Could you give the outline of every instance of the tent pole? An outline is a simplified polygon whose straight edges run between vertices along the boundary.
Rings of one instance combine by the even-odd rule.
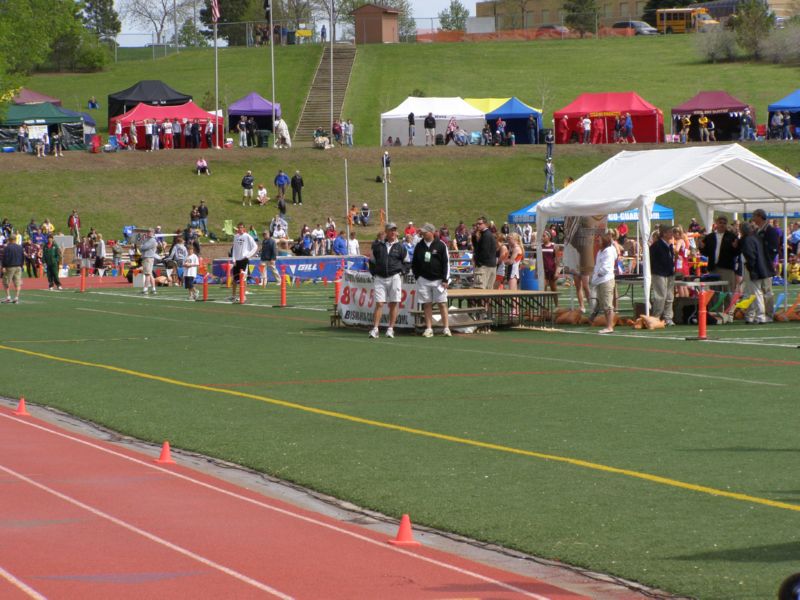
[[[788,280],[788,248],[787,244],[788,238],[788,218],[787,213],[786,202],[784,199],[783,204],[783,239],[782,243],[783,247],[783,267],[782,272],[784,283],[784,287],[785,301],[788,302],[789,295],[788,288],[789,283]],[[774,318],[774,292],[773,295],[773,313],[772,318]]]

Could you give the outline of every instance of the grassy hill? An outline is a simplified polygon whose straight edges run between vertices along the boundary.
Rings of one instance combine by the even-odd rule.
[[[0,187],[0,216],[21,227],[32,217],[40,220],[47,217],[63,228],[70,210],[76,208],[82,213],[84,226],[95,226],[109,238],[118,237],[124,224],[161,225],[168,229],[185,226],[191,205],[205,199],[210,208],[212,228],[218,232],[225,218],[263,226],[275,213],[274,203],[266,208],[242,207],[240,182],[245,170],[252,169],[258,183],[263,183],[273,192],[272,180],[280,167],[290,173],[299,168],[306,183],[303,207],[289,206],[290,232],[293,236],[304,222],[312,225],[331,215],[341,224],[345,213],[344,158],[349,164],[350,204],[366,202],[375,209],[384,207],[384,187],[374,181],[380,170],[380,150],[372,148],[327,150],[299,149],[280,152],[266,149],[222,150],[207,154],[214,175],[197,177],[191,169],[200,151],[128,152],[94,155],[68,151],[63,159],[40,159],[14,154],[0,156],[4,185]],[[392,152],[393,182],[389,188],[390,213],[391,220],[456,224],[460,219],[471,224],[480,213],[502,224],[508,213],[540,198],[543,184],[543,147],[519,146],[512,148],[397,148]],[[568,176],[578,177],[621,149],[613,146],[570,146],[556,148],[555,159],[558,185]],[[800,170],[800,156],[796,145],[751,143],[749,147],[772,162],[795,173]],[[676,222],[687,223],[691,216],[699,216],[693,203],[672,193],[660,200],[676,210]],[[360,232],[362,240],[372,237],[374,227]]]
[[[99,73],[36,74],[25,84],[32,89],[61,98],[66,108],[86,110],[87,100],[92,94],[99,100],[101,107],[98,113],[98,126],[103,130],[106,126],[106,99],[109,94],[129,87],[142,79],[160,79],[177,90],[192,96],[199,105],[206,94],[211,94],[213,110],[214,76],[214,49],[199,49],[185,51],[154,60],[145,54],[141,60],[127,60],[114,64],[106,71]],[[220,48],[219,53],[219,100],[222,108],[254,90],[268,99],[271,95],[271,76],[269,48]],[[313,45],[275,47],[276,81],[276,99],[281,104],[284,116],[291,127],[297,122],[321,54],[321,47]]]

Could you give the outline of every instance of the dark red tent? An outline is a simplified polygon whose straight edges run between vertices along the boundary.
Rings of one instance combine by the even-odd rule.
[[[673,131],[681,131],[681,119],[685,116],[690,116],[692,123],[689,136],[689,140],[699,140],[699,129],[698,120],[701,115],[705,115],[714,121],[716,137],[718,141],[734,140],[739,138],[739,117],[745,110],[749,110],[753,120],[753,124],[757,122],[754,108],[738,99],[723,91],[703,91],[680,105],[671,109],[673,126]]]
[[[60,107],[62,103],[60,99],[48,96],[44,94],[33,91],[26,88],[20,88],[16,95],[12,99],[12,103],[17,105],[32,104],[39,104],[47,102]]]
[[[633,133],[637,142],[658,143],[664,139],[663,114],[661,110],[649,103],[633,92],[611,93],[584,93],[571,103],[553,114],[556,124],[556,137],[558,143],[567,143],[573,138],[572,133],[577,132],[581,120],[588,115],[593,122],[600,118],[605,125],[603,143],[612,143],[616,116],[624,117],[629,112],[633,122]],[[559,136],[564,127],[565,122],[568,137]],[[562,119],[567,116],[566,122]]]

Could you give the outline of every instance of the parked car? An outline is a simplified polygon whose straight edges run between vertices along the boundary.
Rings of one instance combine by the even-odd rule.
[[[570,35],[571,31],[569,28],[561,25],[542,25],[537,28],[536,31],[537,34],[549,35],[566,36]]]
[[[623,21],[617,22],[612,25],[612,29],[633,29],[635,35],[657,35],[660,33],[654,27],[643,21],[634,21]]]

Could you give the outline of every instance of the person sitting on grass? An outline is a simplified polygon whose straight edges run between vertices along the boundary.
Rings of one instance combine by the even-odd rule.
[[[203,156],[196,161],[196,174],[198,175],[205,174],[210,176],[211,174],[210,169],[206,160]]]
[[[268,192],[264,185],[259,183],[257,193],[257,201],[260,206],[265,206],[270,199],[268,195]]]

